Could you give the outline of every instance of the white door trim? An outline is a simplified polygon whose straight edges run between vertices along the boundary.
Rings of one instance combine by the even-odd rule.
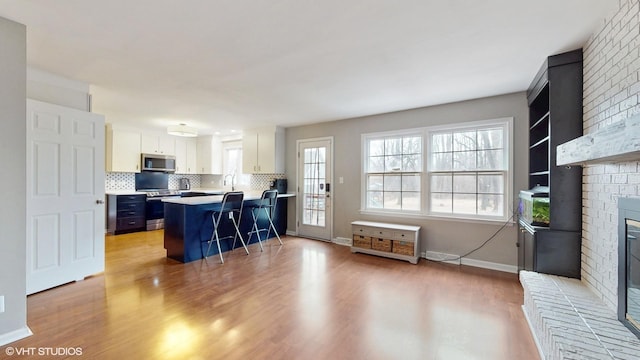
[[[331,194],[332,198],[333,196],[335,185],[333,180],[334,176],[334,136],[328,136],[326,137],[321,137],[302,139],[296,140],[296,152],[298,153],[296,157],[296,230],[296,234],[300,235],[300,214],[302,207],[302,203],[303,199],[301,191],[301,186],[299,183],[300,176],[302,169],[300,169],[300,155],[299,153],[301,144],[309,142],[322,141],[328,141],[330,150],[330,175],[328,179],[332,187]],[[334,224],[333,211],[333,197],[329,211],[326,215],[329,221],[329,239],[318,239],[320,240],[332,242],[333,236]]]

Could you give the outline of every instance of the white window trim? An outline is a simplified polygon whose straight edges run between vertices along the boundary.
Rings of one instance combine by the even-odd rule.
[[[227,140],[222,140],[222,165],[223,175],[227,175],[230,173],[226,171],[225,166],[227,161],[226,156],[226,152],[230,149],[238,149],[243,150],[243,144],[241,139],[231,139]],[[235,184],[241,187],[250,187],[250,174],[246,174],[242,173],[242,167],[240,163],[240,167],[237,171],[235,182]]]
[[[361,196],[360,213],[367,214],[397,214],[401,216],[404,215],[422,215],[424,206],[423,190],[425,169],[424,168],[424,128],[414,128],[412,129],[407,129],[370,133],[363,133],[361,137]],[[418,133],[422,138],[422,145],[423,167],[421,171],[421,180],[420,211],[386,209],[367,209],[366,204],[367,188],[366,190],[367,180],[367,162],[364,160],[369,158],[367,143],[368,140],[394,136],[417,135]]]
[[[514,212],[513,203],[514,196],[513,192],[514,138],[514,117],[509,117],[499,118],[417,128],[371,133],[362,133],[361,138],[361,195],[360,214],[391,217],[404,217],[435,220],[449,220],[478,223],[495,222],[501,223],[508,222],[515,222],[512,216]],[[508,164],[505,172],[506,180],[504,186],[504,215],[499,217],[476,215],[431,213],[429,201],[430,197],[428,162],[431,144],[429,138],[430,133],[446,130],[459,130],[467,128],[476,128],[494,125],[506,126],[507,130],[505,145],[508,156]],[[367,179],[366,166],[366,161],[368,157],[367,140],[388,136],[401,136],[420,133],[423,140],[423,163],[421,189],[421,211],[416,211],[381,209],[366,209],[366,183]]]

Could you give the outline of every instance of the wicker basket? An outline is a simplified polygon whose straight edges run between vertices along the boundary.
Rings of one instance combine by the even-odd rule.
[[[371,241],[371,248],[375,250],[387,252],[391,252],[391,247],[392,249],[391,243],[392,241],[388,239],[378,238],[372,238]]]
[[[414,256],[414,244],[413,242],[401,241],[394,240],[392,246],[392,252],[398,254],[406,255],[410,256]]]
[[[352,246],[361,248],[365,248],[370,249],[371,247],[371,238],[366,236],[357,235],[353,235],[353,242]]]

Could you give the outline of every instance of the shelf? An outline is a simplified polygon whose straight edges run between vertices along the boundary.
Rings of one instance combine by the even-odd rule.
[[[550,173],[549,171],[540,171],[538,172],[533,172],[528,175],[532,176],[547,175],[551,174]]]
[[[548,110],[546,114],[545,114],[530,127],[530,130],[533,129],[542,123],[543,121],[548,120],[550,113]]]
[[[546,136],[546,137],[540,140],[534,144],[530,146],[530,149],[532,149],[544,143],[549,141],[550,137],[548,136]]]
[[[578,137],[557,147],[557,165],[577,165],[629,161],[638,161],[640,158],[640,150],[638,146],[640,142],[640,115],[636,115],[592,132],[586,135]]]
[[[353,246],[351,248],[351,253],[362,253],[379,256],[408,261],[416,265],[420,256],[419,235],[420,226],[414,226],[364,221],[352,221]],[[383,249],[374,249],[373,242],[379,240],[389,243],[388,251],[382,251]],[[405,254],[403,247],[409,246],[413,248],[413,255]],[[400,251],[396,251],[396,246],[400,246]]]
[[[549,57],[528,89],[527,94],[529,105],[529,138],[528,142],[529,162],[528,169],[529,189],[539,185],[549,187],[550,229],[561,231],[581,231],[582,219],[582,171],[579,167],[569,168],[560,165],[560,147],[556,148],[557,143],[566,141],[562,139],[573,139],[582,135],[583,96],[582,87],[582,79],[583,69],[581,61],[581,49]],[[549,66],[551,62],[562,65]]]

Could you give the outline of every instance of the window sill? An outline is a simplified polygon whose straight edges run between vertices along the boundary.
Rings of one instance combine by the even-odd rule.
[[[516,221],[515,216],[508,219],[491,219],[471,218],[447,216],[432,215],[428,215],[420,213],[396,212],[384,211],[377,211],[360,209],[359,212],[362,215],[367,215],[383,217],[415,219],[426,220],[443,221],[460,222],[469,223],[492,224],[501,225],[507,223],[507,226],[513,226]]]

